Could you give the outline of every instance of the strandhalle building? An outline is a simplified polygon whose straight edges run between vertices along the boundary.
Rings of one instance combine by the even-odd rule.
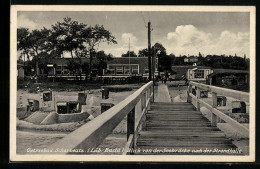
[[[120,77],[137,76],[148,77],[149,72],[148,61],[148,57],[114,57],[110,60],[106,60],[107,65],[105,70],[104,68],[101,76],[104,77]],[[74,78],[75,75],[68,68],[69,65],[72,58],[53,58],[55,59],[50,59],[47,64],[48,68],[48,77],[62,77],[69,80]],[[81,61],[79,59],[74,59],[74,61],[78,63],[81,62],[81,64],[81,65],[88,64],[89,64],[90,60],[89,58],[81,58]],[[158,71],[158,60],[157,56],[154,60],[154,67],[155,75]],[[92,65],[97,64],[98,62],[97,58],[93,58],[92,63]],[[98,72],[98,70],[94,68],[93,67],[92,72]],[[80,69],[80,72],[81,70],[83,77],[85,72]]]

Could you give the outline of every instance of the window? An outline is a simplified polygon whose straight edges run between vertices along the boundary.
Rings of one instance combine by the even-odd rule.
[[[131,66],[128,65],[124,66],[124,74],[130,74],[130,67]]]
[[[109,74],[114,75],[115,73],[115,66],[111,65],[108,65],[108,68],[106,73]]]
[[[145,69],[144,73],[147,74],[149,73],[149,69]]]
[[[204,78],[204,70],[195,70],[194,73],[194,78]]]
[[[67,75],[71,72],[65,67],[63,67],[63,74],[65,75]]]
[[[116,74],[123,74],[123,66],[116,66]]]
[[[139,72],[138,65],[134,65],[130,66],[132,67],[132,74],[138,74]]]
[[[57,66],[56,69],[56,73],[57,75],[61,75],[62,73],[62,66]]]
[[[112,69],[111,70],[113,69],[114,71],[115,67],[116,66],[110,65],[108,65],[108,69]]]

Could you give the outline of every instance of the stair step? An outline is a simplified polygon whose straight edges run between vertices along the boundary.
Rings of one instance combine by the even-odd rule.
[[[234,150],[237,148],[233,143],[232,145],[232,140],[228,139],[225,134],[216,127],[211,126],[211,122],[203,116],[201,112],[197,111],[193,105],[190,103],[179,102],[181,103],[152,103],[149,110],[146,114],[146,121],[145,125],[139,133],[136,144],[136,148],[142,150],[133,154],[144,155],[152,154],[179,155],[241,155],[244,153],[236,153],[239,152]],[[217,149],[222,150],[222,152],[212,151]],[[183,151],[187,149],[190,151]],[[209,152],[205,152],[206,149]]]
[[[140,136],[140,138],[144,137],[155,138],[162,138],[166,137],[177,138],[182,138],[199,137],[224,137],[224,139],[226,135],[223,132],[219,131],[214,132],[204,131],[203,133],[201,132],[183,132],[179,130],[179,131],[172,132],[158,131],[160,132],[143,131],[139,132]]]

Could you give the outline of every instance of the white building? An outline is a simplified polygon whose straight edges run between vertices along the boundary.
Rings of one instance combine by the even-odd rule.
[[[198,66],[191,69],[188,69],[187,72],[187,76],[186,74],[187,80],[192,81],[200,81],[198,82],[206,81],[207,76],[212,73],[213,73],[213,70],[211,68],[207,67],[202,67]]]

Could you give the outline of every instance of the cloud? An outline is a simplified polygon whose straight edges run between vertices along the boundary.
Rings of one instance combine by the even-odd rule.
[[[121,37],[124,44],[128,44],[129,43],[129,39],[130,37],[130,41],[133,45],[134,44],[137,42],[137,38],[131,33],[123,33]]]
[[[18,29],[19,27],[23,27],[31,29],[31,30],[36,28],[37,26],[37,24],[28,18],[24,15],[19,15],[17,21],[18,21],[17,25]]]
[[[137,45],[138,41],[138,38],[131,33],[124,33],[121,35],[121,39],[118,42],[117,48],[113,51],[111,51],[111,53],[115,53],[115,55],[119,57],[124,53],[126,53],[129,49],[129,38],[130,40],[130,50],[135,52],[137,55],[140,48],[141,50],[143,46]]]
[[[196,43],[205,43],[209,42],[209,37],[210,39],[211,34],[207,34],[203,32],[198,30],[197,28],[192,25],[182,25],[177,27],[175,32],[169,32],[166,39],[175,41],[178,45],[183,46],[187,46]]]
[[[240,32],[236,33],[226,30],[217,35],[212,35],[211,33],[207,33],[198,29],[192,25],[182,25],[178,26],[174,32],[169,32],[166,38],[168,42],[166,47],[169,52],[177,55],[182,54],[188,55],[188,54],[192,55],[196,55],[200,52],[206,55],[209,54],[217,54],[234,55],[235,53],[240,56],[246,55],[249,56],[249,32],[243,33]]]

